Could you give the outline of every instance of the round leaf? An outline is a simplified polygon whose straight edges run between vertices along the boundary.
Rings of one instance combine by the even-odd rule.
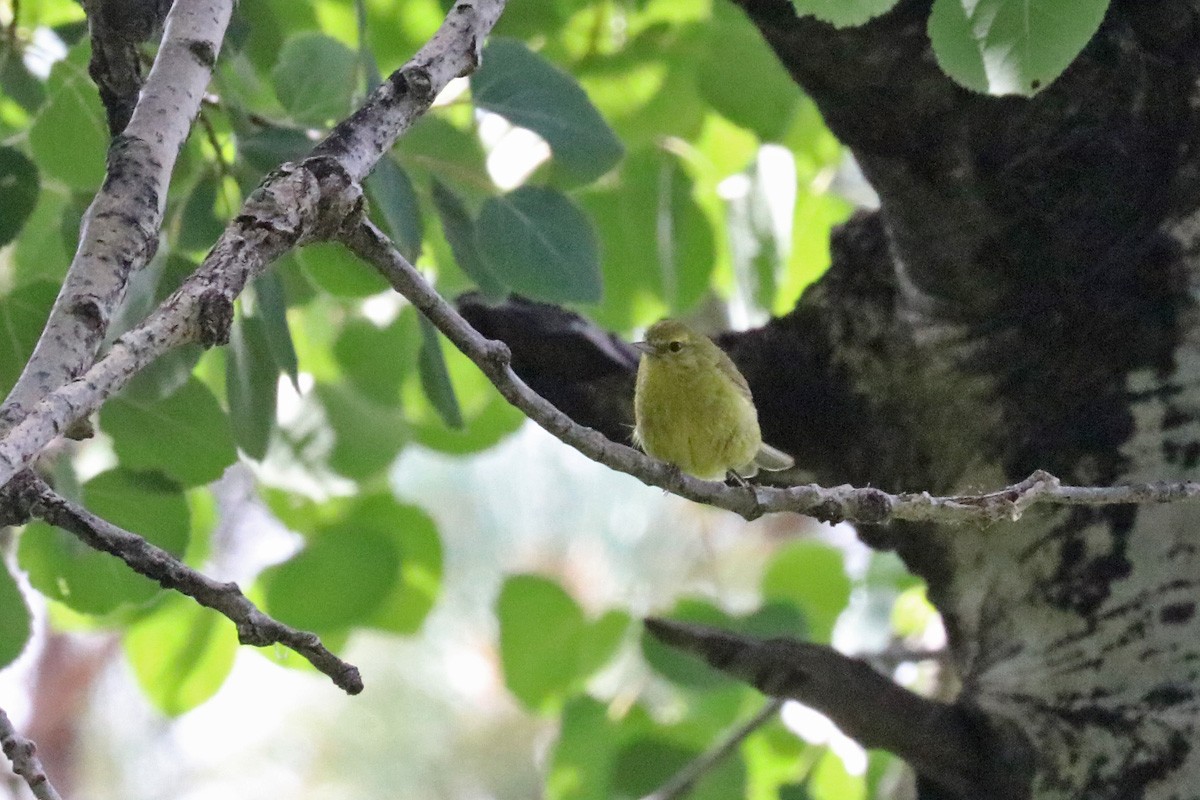
[[[566,195],[551,189],[527,186],[502,196],[489,198],[481,209],[476,229],[477,245],[490,271],[502,282],[516,291],[535,299],[563,303],[597,303],[601,298],[602,290],[596,237],[590,221]]]
[[[887,12],[897,4],[898,0],[791,0],[799,16],[810,15],[839,27],[848,27],[861,25],[873,18]]]
[[[815,542],[796,542],[780,550],[769,564],[762,578],[762,593],[766,599],[791,603],[802,610],[808,622],[812,638],[818,641],[829,641],[836,620],[849,602],[851,583],[845,572],[843,554],[834,547]]]
[[[124,650],[142,691],[161,712],[172,717],[181,715],[209,699],[221,686],[232,669],[238,642],[236,629],[232,622],[217,612],[200,606],[188,597],[172,593],[153,614],[139,621],[127,631],[123,643]]]
[[[137,398],[116,397],[103,408],[100,415],[101,428],[114,439],[114,449],[123,467],[138,470],[158,470],[178,480],[187,487],[215,481],[237,458],[229,419],[210,390],[197,379],[191,378],[175,393],[156,403]]]
[[[995,95],[1015,94],[1032,95],[1046,87],[1066,69],[1096,32],[1105,16],[1110,0],[935,0],[928,24],[929,37],[939,64],[950,77],[970,89]]]
[[[315,126],[322,126],[347,114],[357,85],[358,56],[342,43],[328,36],[313,32],[305,32],[291,37],[285,42],[271,74],[276,94],[283,105],[299,123]]]
[[[312,631],[333,631],[365,623],[394,588],[398,579],[401,556],[391,536],[373,528],[340,527],[322,532],[311,538],[304,549],[290,560],[267,570],[262,575],[268,613],[289,624]]]
[[[506,580],[499,595],[496,609],[500,624],[500,646],[506,686],[526,707],[543,712],[561,700],[576,680],[587,624],[582,611],[572,598],[554,581],[534,575],[517,575]]]

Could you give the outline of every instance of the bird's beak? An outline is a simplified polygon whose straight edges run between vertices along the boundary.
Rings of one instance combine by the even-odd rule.
[[[654,348],[649,342],[645,341],[632,342],[632,346],[640,352],[649,355],[654,353]]]

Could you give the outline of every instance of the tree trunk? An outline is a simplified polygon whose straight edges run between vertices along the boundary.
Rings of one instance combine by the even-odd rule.
[[[830,127],[851,150],[882,200],[879,212],[857,214],[834,237],[832,268],[789,315],[761,329],[722,339],[752,385],[767,439],[788,451],[823,484],[854,483],[892,490],[981,491],[1015,482],[1040,467],[1075,485],[1191,477],[1200,463],[1200,366],[1193,292],[1200,230],[1200,9],[1185,0],[1115,0],[1100,32],[1061,78],[1033,99],[983,97],[956,86],[936,66],[925,31],[930,2],[906,2],[866,26],[841,30],[795,15],[788,0],[738,0],[794,77],[817,103]],[[861,532],[876,547],[893,548],[928,582],[930,597],[944,616],[962,687],[955,706],[994,729],[1018,732],[1012,744],[988,750],[980,774],[1025,770],[1017,789],[995,789],[1006,797],[1135,799],[1200,797],[1200,615],[1195,614],[1200,570],[1200,506],[1180,505],[1033,511],[1017,522],[980,529],[905,525]],[[621,414],[579,386],[628,374],[619,357],[584,378],[570,371],[604,350],[574,330],[575,343],[512,340],[517,368],[553,400],[568,395],[575,417],[602,430],[620,431]],[[466,304],[474,322],[488,333],[505,314]]]

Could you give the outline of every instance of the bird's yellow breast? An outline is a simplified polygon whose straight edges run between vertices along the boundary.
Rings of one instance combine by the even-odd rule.
[[[635,399],[636,439],[647,453],[676,465],[684,472],[706,479],[721,479],[729,471],[744,467],[752,462],[761,444],[757,414],[750,398],[710,359],[684,352],[676,356],[644,356],[639,365]]]

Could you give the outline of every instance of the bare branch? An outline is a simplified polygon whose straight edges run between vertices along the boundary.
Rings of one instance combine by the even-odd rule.
[[[776,698],[769,701],[751,718],[736,728],[714,747],[686,765],[676,773],[659,789],[643,798],[643,800],[676,800],[686,796],[700,779],[728,757],[755,731],[772,720],[778,713],[786,700],[782,698]]]
[[[38,800],[61,800],[61,797],[50,782],[40,761],[36,754],[36,745],[16,731],[6,713],[0,708],[0,746],[11,762],[14,773],[21,777]]]
[[[359,670],[327,650],[315,634],[291,628],[266,615],[244,596],[236,583],[218,582],[192,569],[170,553],[148,542],[139,535],[123,530],[59,495],[43,481],[31,473],[25,472],[14,478],[6,489],[16,505],[27,505],[24,511],[73,534],[89,546],[118,557],[136,572],[157,582],[165,588],[176,590],[196,600],[199,604],[217,611],[235,623],[240,643],[260,647],[281,644],[297,652],[348,694],[359,694],[363,687]]]
[[[644,624],[650,633],[664,643],[701,657],[712,667],[747,682],[771,696],[798,700],[828,716],[842,731],[866,747],[884,748],[909,762],[917,772],[964,797],[1005,798],[1021,796],[1021,781],[1029,778],[1021,769],[1007,769],[1005,775],[985,774],[986,756],[1009,732],[990,729],[979,715],[971,715],[965,708],[924,698],[898,685],[871,668],[865,661],[848,657],[828,647],[786,639],[761,640],[705,626],[660,619],[647,619]],[[1005,741],[1005,746],[1014,747],[1017,742]]]
[[[511,369],[508,346],[483,336],[429,285],[374,224],[367,220],[343,235],[346,245],[360,257],[377,268],[398,292],[406,297],[483,372],[509,402],[550,433],[595,461],[691,500],[723,508],[752,520],[766,513],[791,511],[831,522],[848,521],[877,524],[895,520],[986,523],[1017,519],[1034,503],[1053,505],[1100,505],[1172,502],[1200,497],[1200,481],[1168,482],[1101,488],[1063,486],[1050,474],[1040,470],[1018,484],[988,494],[935,497],[925,493],[890,494],[877,489],[845,486],[825,488],[812,484],[791,487],[733,486],[696,479],[634,449],[612,441],[596,431],[579,425],[535,392]]]
[[[109,149],[106,179],[83,218],[79,246],[36,348],[0,410],[0,434],[19,422],[40,399],[88,369],[104,339],[112,317],[123,298],[130,274],[146,265],[156,251],[171,172],[198,110],[232,12],[233,0],[177,0],[167,18],[163,40],[138,104],[124,132],[113,139]]]
[[[454,77],[470,72],[478,63],[478,46],[498,17],[505,0],[458,0],[438,33],[405,65],[373,92],[362,109],[340,124],[304,161],[282,165],[250,196],[196,272],[139,325],[119,338],[108,352],[77,379],[59,385],[51,381],[30,395],[41,400],[26,412],[9,417],[15,424],[0,441],[0,486],[27,467],[49,442],[95,410],[146,366],[175,347],[194,341],[209,346],[226,343],[234,301],[248,280],[265,270],[272,261],[304,241],[333,237],[347,219],[358,220],[361,209],[361,190],[357,183],[396,137],[426,110],[438,92]],[[361,146],[368,148],[369,156],[346,149]],[[57,377],[66,382],[74,373]]]

